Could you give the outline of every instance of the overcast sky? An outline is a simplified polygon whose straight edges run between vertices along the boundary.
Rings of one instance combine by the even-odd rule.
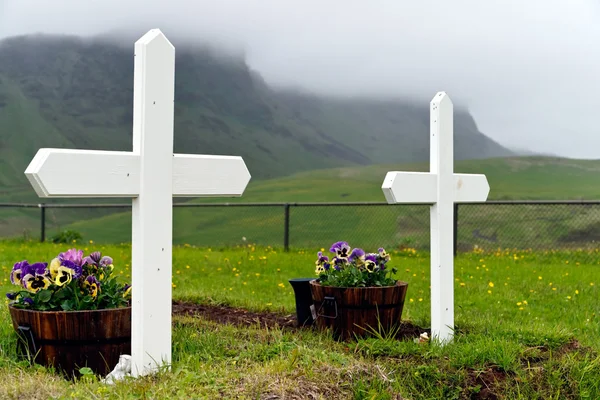
[[[506,145],[580,158],[600,158],[600,15],[600,0],[318,0],[168,0],[0,0],[0,37],[29,33],[67,33],[90,35],[131,26],[141,31],[157,27],[167,34],[212,41],[228,47],[245,49],[248,64],[273,85],[300,86],[316,92],[346,95],[410,96],[427,103],[437,91],[446,90],[454,100],[466,103],[483,132]]]

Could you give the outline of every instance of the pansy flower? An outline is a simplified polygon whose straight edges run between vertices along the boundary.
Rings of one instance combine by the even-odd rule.
[[[61,262],[61,266],[59,267],[59,271],[62,271],[63,276],[67,273],[71,275],[71,279],[78,279],[82,274],[82,267],[74,262],[67,260],[65,260]]]
[[[84,267],[87,266],[87,270],[92,272],[92,274],[96,272],[98,268],[98,264],[101,258],[101,253],[97,251],[92,253],[88,256],[84,258],[83,257],[82,263]]]
[[[318,267],[322,267],[322,270],[328,270],[330,267],[329,259],[326,255],[325,257],[321,251],[320,251],[317,253],[318,257],[317,261],[315,263],[317,267],[317,269],[319,269]]]
[[[332,260],[333,268],[338,271],[340,271],[346,265],[348,261],[346,258],[334,257]]]
[[[11,272],[10,277],[11,283],[14,285],[20,285],[23,274],[22,273],[24,268],[29,265],[27,260],[26,260],[19,262],[15,263]]]
[[[348,243],[344,241],[340,241],[333,244],[330,249],[330,252],[334,253],[339,258],[348,258],[350,254],[351,249]]]
[[[95,252],[93,252],[88,256],[83,259],[83,264],[93,265],[97,265],[99,263],[102,256],[101,257],[101,252],[97,251]]]
[[[317,265],[315,270],[315,274],[319,275],[320,274],[324,272],[325,270],[324,266],[322,265]]]
[[[79,250],[72,248],[74,249],[70,249],[66,252],[60,253],[58,257],[61,262],[61,263],[65,261],[70,261],[81,267],[83,264],[83,250]]]
[[[125,298],[126,297],[131,294],[131,285],[129,284],[125,284],[123,289],[124,289],[123,297]]]
[[[99,262],[99,264],[100,266],[106,268],[111,268],[112,270],[113,264],[113,260],[112,258],[108,256],[103,256]]]
[[[12,293],[8,292],[10,293],[6,293],[6,296],[8,300],[15,300],[17,296],[17,293]]]
[[[363,264],[365,259],[365,251],[359,248],[354,248],[356,249],[353,249],[348,259],[350,263],[355,263],[359,266]]]
[[[25,289],[33,293],[37,293],[40,290],[48,288],[51,284],[49,277],[48,279],[47,263],[34,263],[36,264],[28,265],[23,268],[22,275],[22,284]]]
[[[386,252],[384,248],[379,248],[377,258],[378,256],[378,264],[381,266],[388,262],[390,259],[390,255]]]
[[[85,280],[83,283],[83,286],[88,289],[90,295],[94,298],[96,298],[100,289],[100,284],[98,280],[92,275],[89,275]]]
[[[365,256],[365,269],[370,273],[374,272],[377,268],[377,254],[373,253],[370,253]]]
[[[72,268],[65,266],[59,266],[54,282],[58,287],[63,286],[70,283],[72,281],[75,270]]]
[[[57,275],[58,275],[58,271],[61,265],[61,261],[58,257],[51,260],[49,268],[50,275],[52,279],[56,279]]]

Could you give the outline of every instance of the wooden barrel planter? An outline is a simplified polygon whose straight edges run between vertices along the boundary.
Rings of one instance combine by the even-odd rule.
[[[69,377],[79,376],[78,369],[84,367],[88,367],[97,374],[105,377],[118,364],[120,355],[125,354],[131,354],[131,307],[112,309],[84,311],[40,311],[20,309],[9,306],[13,326],[19,336],[20,353],[37,363],[54,368]]]
[[[311,283],[311,291],[316,314],[316,326],[321,330],[330,329],[337,340],[344,340],[355,337],[363,337],[370,336],[373,331],[384,333],[389,332],[400,324],[408,283],[398,281],[395,286],[358,288],[352,287],[339,287],[323,286],[314,279]]]

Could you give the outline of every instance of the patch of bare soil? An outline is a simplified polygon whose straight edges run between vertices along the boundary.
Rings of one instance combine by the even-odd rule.
[[[471,399],[484,400],[494,400],[502,398],[501,393],[503,384],[509,383],[508,381],[516,379],[514,375],[509,372],[504,371],[496,367],[490,367],[484,370],[468,370],[467,387],[480,387],[479,391],[471,394]],[[542,369],[541,364],[547,358],[543,355],[550,350],[545,346],[534,347],[541,352],[541,356],[526,357],[523,361],[528,363],[528,369],[533,370],[538,369],[540,372]],[[573,339],[554,351],[555,356],[562,356],[568,353],[576,352],[582,347],[577,340]]]
[[[254,312],[241,308],[236,308],[228,306],[214,305],[203,305],[192,303],[173,301],[172,306],[173,315],[200,316],[204,318],[218,323],[235,325],[240,326],[254,326],[258,324],[262,327],[275,327],[290,328],[297,329],[296,315],[284,315],[276,313],[264,312]]]
[[[241,308],[219,305],[203,305],[192,303],[177,301],[173,301],[172,306],[173,315],[198,316],[218,323],[249,327],[258,325],[262,327],[271,328],[278,327],[291,330],[306,329],[310,329],[310,327],[301,328],[297,326],[297,319],[295,314],[282,314],[271,312],[254,312]],[[402,322],[395,338],[402,340],[411,340],[418,337],[424,332],[430,334],[430,330],[419,327],[408,322]]]
[[[467,387],[480,387],[479,391],[472,393],[470,397],[471,399],[484,400],[495,400],[500,398],[500,393],[496,391],[509,376],[506,372],[494,367],[491,367],[484,370],[470,370],[466,381]]]

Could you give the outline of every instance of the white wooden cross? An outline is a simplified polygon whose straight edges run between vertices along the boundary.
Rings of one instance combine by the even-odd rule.
[[[124,197],[132,199],[132,376],[138,376],[154,372],[164,365],[168,367],[171,361],[172,266],[172,197],[241,196],[251,177],[242,157],[229,156],[195,155],[173,154],[175,58],[175,49],[159,29],[151,30],[135,43],[134,79],[133,152],[80,150],[40,149],[24,172],[38,195],[45,198],[68,197]]]
[[[382,189],[388,203],[423,203],[432,204],[430,215],[431,245],[431,325],[432,337],[441,342],[447,342],[453,337],[454,321],[454,290],[453,215],[455,202],[482,202],[486,200],[490,189],[485,175],[473,174],[454,174],[453,145],[453,104],[446,93],[438,92],[430,104],[430,172],[388,172],[383,182]]]

